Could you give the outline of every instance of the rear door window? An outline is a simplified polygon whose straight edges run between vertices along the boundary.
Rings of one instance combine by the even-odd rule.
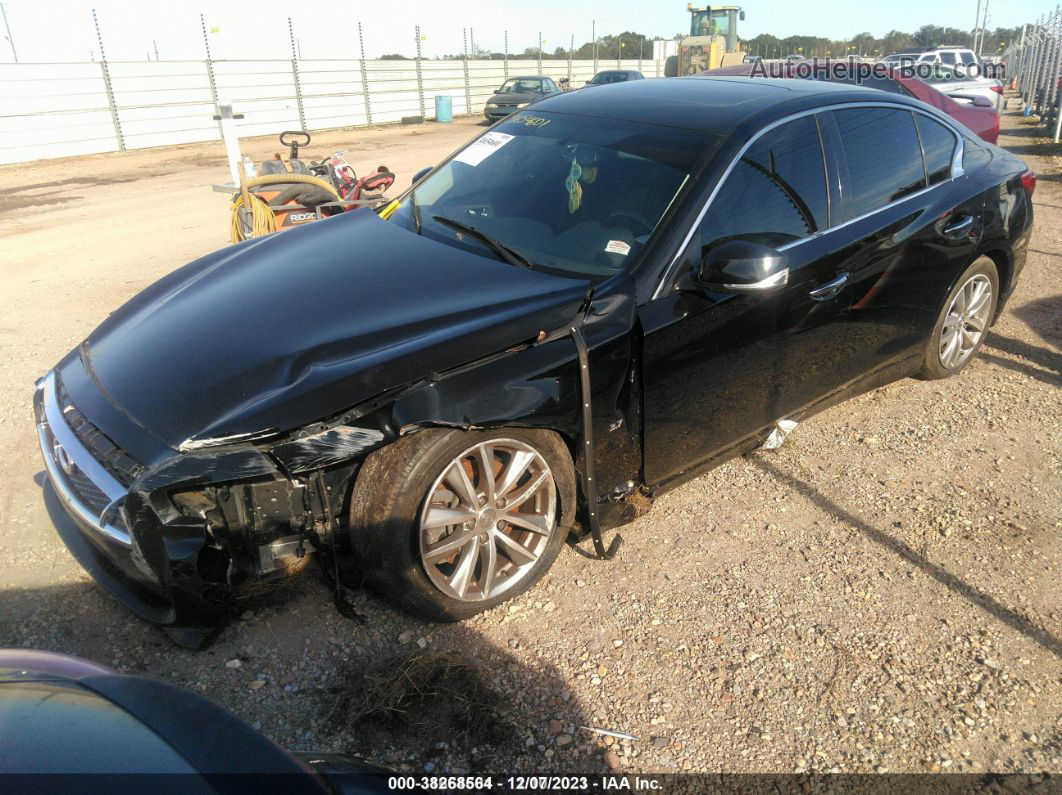
[[[925,159],[926,170],[928,177],[928,184],[933,185],[950,178],[952,161],[956,144],[956,138],[949,128],[917,112],[914,116]]]
[[[817,124],[813,116],[804,116],[763,134],[739,159],[714,199],[701,227],[701,245],[705,248],[733,239],[740,239],[771,246],[778,246],[803,238],[825,228],[829,224],[826,176]]]
[[[925,187],[926,183],[921,150],[912,112],[902,109],[867,107],[831,111],[836,121],[848,177],[844,187],[846,220],[871,212]]]
[[[956,62],[956,53],[952,52],[944,52],[940,54],[941,62],[948,65],[954,65]]]
[[[960,53],[962,63],[967,64],[967,65],[976,63],[976,59],[973,52],[969,50],[967,50]]]

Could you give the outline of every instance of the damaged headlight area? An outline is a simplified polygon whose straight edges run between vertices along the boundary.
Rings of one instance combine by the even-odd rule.
[[[285,575],[300,567],[315,550],[314,540],[327,533],[328,525],[314,508],[315,499],[304,484],[283,479],[265,482],[228,484],[170,493],[171,503],[184,519],[202,523],[207,537],[197,556],[196,572],[205,585],[237,587],[253,581]]]

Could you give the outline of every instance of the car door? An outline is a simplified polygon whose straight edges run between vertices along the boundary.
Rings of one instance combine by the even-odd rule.
[[[647,483],[660,484],[679,477],[724,452],[730,446],[783,418],[835,384],[830,362],[844,339],[844,322],[850,296],[829,236],[815,234],[829,228],[832,197],[815,115],[805,115],[768,130],[750,142],[716,190],[684,254],[673,284],[664,285],[662,293],[639,309],[644,336],[644,464]],[[742,240],[781,248],[788,259],[788,283],[771,293],[754,294],[718,292],[693,284],[688,274],[712,248],[731,240]]]
[[[849,275],[851,298],[849,338],[834,363],[843,382],[856,388],[880,371],[882,382],[889,380],[888,369],[895,364],[901,370],[922,353],[944,297],[954,279],[975,253],[983,222],[983,198],[955,176],[954,161],[961,138],[957,132],[929,114],[906,107],[864,106],[835,109],[819,117],[828,153],[842,188],[836,219],[843,225],[832,232],[838,245],[845,246],[844,269]]]

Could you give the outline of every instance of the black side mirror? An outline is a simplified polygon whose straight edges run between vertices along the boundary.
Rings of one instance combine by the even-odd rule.
[[[412,179],[411,184],[415,184],[419,181],[432,170],[432,167],[426,167],[419,170],[413,175]]]
[[[499,94],[502,93],[501,90],[502,89],[495,89],[493,93],[495,94]]]
[[[735,293],[765,293],[773,291],[786,285],[788,281],[788,267],[786,255],[775,249],[748,241],[734,240],[713,247],[705,254],[696,275],[696,280],[699,284],[712,290]]]

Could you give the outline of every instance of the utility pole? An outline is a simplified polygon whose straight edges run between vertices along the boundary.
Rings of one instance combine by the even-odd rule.
[[[985,33],[985,28],[988,20],[989,0],[985,0],[984,9],[984,15],[981,26],[980,32],[980,36],[976,53],[979,58],[983,48]]]
[[[18,63],[19,61],[15,45],[6,14],[6,10],[2,2],[0,2],[0,15],[2,15],[3,20],[6,32],[6,37],[8,40],[11,47],[14,62]]]
[[[597,71],[597,49],[596,26],[596,20],[592,20],[592,36],[593,48],[592,46],[593,54],[593,66],[595,75]]]
[[[981,15],[981,0],[978,0],[977,5],[977,10],[975,16],[975,24],[972,48],[976,53],[978,41],[978,37]]]

